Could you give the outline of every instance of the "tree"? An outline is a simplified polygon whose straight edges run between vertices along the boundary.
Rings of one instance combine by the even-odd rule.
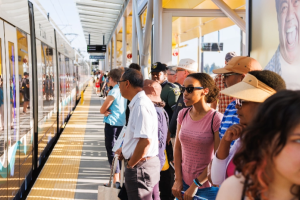
[[[204,73],[209,73],[209,70],[210,68],[208,64],[205,64],[203,71],[204,69]]]

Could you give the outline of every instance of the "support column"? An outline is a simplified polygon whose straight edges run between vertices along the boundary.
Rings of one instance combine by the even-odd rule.
[[[103,71],[108,71],[108,67],[109,63],[108,64],[109,58],[108,59],[109,55],[108,51],[109,51],[107,47],[107,50],[105,54],[105,64],[104,68],[105,70]]]
[[[113,58],[114,56],[113,68],[117,68],[117,32],[114,33],[113,42],[114,46],[114,50],[113,53],[114,51],[114,55]]]
[[[127,17],[125,13],[122,18],[123,18],[122,37],[122,66],[125,67],[126,67],[127,59]]]
[[[216,4],[223,12],[226,16],[232,20],[243,32],[246,32],[246,22],[233,10],[222,0],[212,0],[212,2]]]
[[[110,70],[113,69],[113,64],[112,60],[113,54],[112,43],[112,39],[110,42]]]
[[[144,79],[148,79],[149,74],[148,69],[148,64],[149,50],[151,39],[152,26],[153,12],[153,0],[148,0],[147,12],[145,28],[145,32],[143,44],[143,54],[140,54],[141,62],[142,74],[143,72]]]
[[[137,63],[138,62],[137,57],[138,54],[137,49],[138,46],[137,41],[137,37],[136,20],[136,16],[134,7],[135,1],[136,0],[133,0],[132,3],[132,61],[133,63]]]
[[[162,16],[162,27],[161,52],[161,62],[164,63],[172,63],[172,14],[170,13],[163,13]]]
[[[155,49],[155,51],[153,51],[153,62],[160,62],[161,60],[160,56],[161,54],[161,49],[162,27],[162,0],[154,0],[154,9],[153,13],[154,17],[154,26],[153,45],[153,49]]]

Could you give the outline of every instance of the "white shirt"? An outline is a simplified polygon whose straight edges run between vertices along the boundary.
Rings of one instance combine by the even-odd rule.
[[[286,62],[280,54],[280,60],[282,73],[282,77],[285,81],[287,89],[294,90],[299,90],[300,88],[300,77],[299,79],[300,72],[300,68],[299,63],[295,64],[292,64],[292,65]]]
[[[217,158],[216,154],[218,153],[216,152],[212,162],[211,171],[211,179],[214,185],[221,185],[226,178],[226,176],[227,168],[230,162],[233,158],[236,153],[239,149],[241,145],[241,143],[240,138],[238,138],[230,149],[229,155],[223,160]]]
[[[129,119],[125,134],[124,142],[122,148],[122,153],[125,159],[131,158],[138,142],[140,138],[146,138],[151,139],[150,146],[145,156],[146,157],[152,157],[158,155],[158,125],[156,109],[150,99],[146,96],[144,91],[140,91],[142,92],[137,93],[132,100],[129,105],[130,113]]]

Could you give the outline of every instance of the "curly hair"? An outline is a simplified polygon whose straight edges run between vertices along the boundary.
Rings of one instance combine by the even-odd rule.
[[[286,89],[286,85],[284,80],[283,80],[281,76],[274,72],[268,70],[265,70],[261,71],[251,71],[248,73],[254,76],[260,81],[264,83],[278,92],[278,91]]]
[[[295,91],[283,90],[270,97],[263,103],[259,106],[257,114],[250,125],[245,130],[241,138],[241,148],[234,157],[233,162],[236,167],[236,171],[240,172],[248,181],[245,182],[246,196],[252,199],[259,198],[265,200],[269,199],[264,195],[268,190],[269,184],[272,180],[273,175],[271,170],[274,165],[273,162],[274,157],[280,153],[286,144],[290,133],[300,122],[300,91]],[[292,192],[293,187],[298,185],[294,185],[291,189],[291,193],[300,199],[300,191],[296,194]]]
[[[202,87],[207,88],[209,89],[209,93],[205,96],[205,99],[207,103],[211,103],[215,101],[217,98],[219,91],[218,87],[216,86],[214,81],[211,77],[211,76],[205,73],[192,73],[194,74],[190,74],[186,77],[191,77],[198,80],[200,83]]]

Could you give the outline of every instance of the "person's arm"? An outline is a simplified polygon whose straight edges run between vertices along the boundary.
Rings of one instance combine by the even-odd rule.
[[[236,124],[228,128],[223,137],[221,140],[219,147],[212,162],[211,171],[211,180],[213,184],[217,185],[221,185],[225,179],[226,175],[226,167],[229,160],[236,151],[236,143],[234,144],[232,148],[230,148],[230,145],[232,141],[237,139],[238,137],[239,139],[240,134],[243,130],[243,125]]]
[[[172,110],[174,112],[176,105],[177,102],[180,94],[179,90],[179,88],[177,92],[176,89],[178,88],[170,88],[170,90],[168,94],[168,104]]]
[[[151,139],[145,138],[140,138],[134,151],[133,154],[130,159],[128,163],[129,168],[130,167],[133,167],[146,155],[151,144]]]
[[[177,126],[176,137],[175,141],[174,154],[174,158],[175,176],[175,180],[174,184],[172,188],[172,192],[174,196],[178,198],[180,200],[182,200],[182,196],[181,191],[183,187],[182,176],[182,166],[181,168],[182,160],[182,156],[181,143],[179,139],[179,133],[181,128],[181,124],[178,123]]]
[[[242,197],[243,189],[243,187],[245,179],[243,176],[239,177],[235,176],[231,176],[222,184],[219,190],[217,195],[216,200],[238,200],[243,199],[248,200],[248,198],[246,198]]]
[[[237,139],[241,136],[240,135],[245,127],[245,126],[240,124],[236,124],[234,125],[233,125],[227,129],[222,139],[221,139],[219,147],[217,152],[216,155],[217,158],[222,160],[227,158],[229,154],[230,149],[230,145],[232,141]]]
[[[115,99],[113,96],[110,95],[108,96],[107,97],[100,109],[100,114],[105,114],[105,116],[108,116],[110,114],[109,109],[109,108]]]

